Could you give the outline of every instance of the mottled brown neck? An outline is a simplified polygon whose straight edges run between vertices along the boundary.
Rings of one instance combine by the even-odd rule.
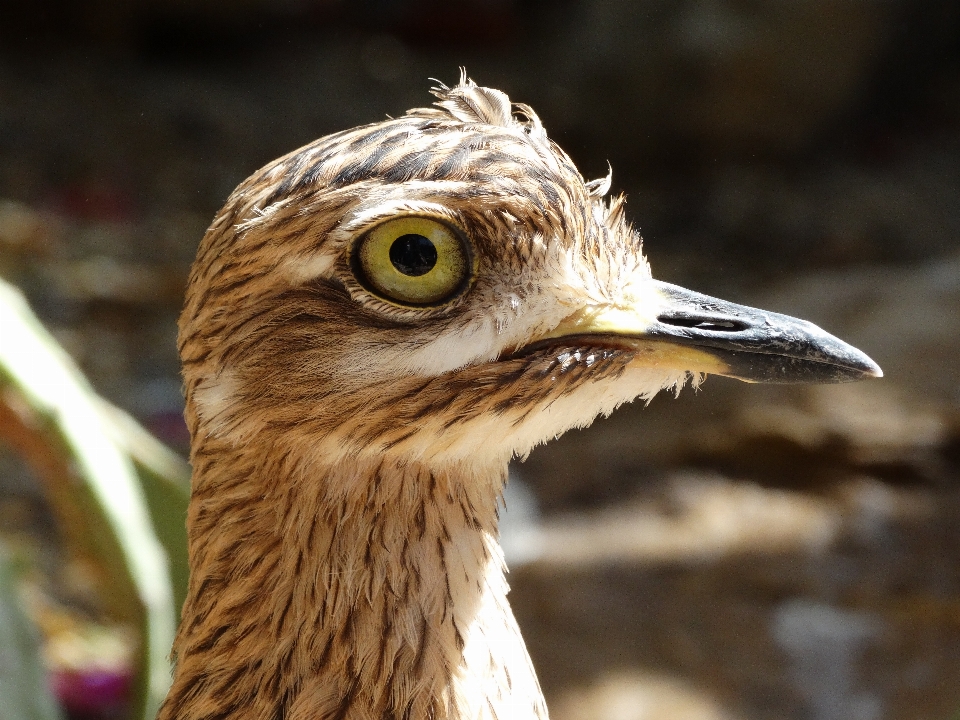
[[[496,498],[502,478],[470,478],[386,462],[360,470],[298,464],[276,444],[272,453],[242,452],[207,441],[194,450],[194,490],[189,516],[191,579],[182,622],[174,648],[177,663],[172,688],[159,715],[160,720],[240,719],[281,720],[496,717],[545,717],[542,698],[507,601],[500,552],[496,542]]]

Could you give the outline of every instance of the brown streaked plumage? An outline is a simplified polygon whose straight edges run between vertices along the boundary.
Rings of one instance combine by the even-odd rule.
[[[194,471],[189,519],[191,582],[174,651],[177,667],[161,720],[413,720],[546,718],[545,702],[508,604],[495,507],[509,458],[629,401],[713,372],[759,381],[842,381],[881,373],[869,358],[808,323],[702,296],[652,280],[637,234],[624,219],[621,198],[604,200],[610,178],[586,183],[528,106],[512,106],[505,95],[462,78],[458,87],[436,89],[437,106],[323,138],[266,166],[238,187],[207,231],[192,272],[180,333]],[[433,291],[428,302],[414,302],[391,284]]]

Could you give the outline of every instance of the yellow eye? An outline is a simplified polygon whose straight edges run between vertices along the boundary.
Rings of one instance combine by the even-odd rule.
[[[373,290],[389,299],[405,304],[422,305],[435,304],[450,297],[463,287],[470,274],[470,262],[467,249],[462,239],[452,228],[441,222],[426,217],[402,217],[379,225],[366,234],[360,241],[355,256],[358,270]]]

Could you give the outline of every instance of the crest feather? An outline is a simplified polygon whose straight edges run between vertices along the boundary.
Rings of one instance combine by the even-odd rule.
[[[517,111],[524,120],[518,120],[513,113],[514,106],[507,95],[501,91],[477,85],[473,80],[467,77],[465,69],[461,68],[460,82],[452,88],[440,83],[430,91],[439,99],[432,108],[422,108],[408,110],[408,116],[456,120],[466,123],[480,123],[503,127],[524,127],[531,135],[544,136],[540,120],[528,105],[516,105]]]
[[[612,182],[612,166],[608,163],[608,173],[605,177],[592,180],[585,183],[589,193],[590,197],[597,198],[602,198],[609,192]]]

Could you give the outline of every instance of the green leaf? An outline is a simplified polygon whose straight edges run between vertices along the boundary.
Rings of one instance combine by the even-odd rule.
[[[47,684],[44,667],[40,655],[40,640],[36,630],[21,609],[16,589],[16,570],[13,562],[0,547],[0,699],[0,720],[60,720],[59,710]]]
[[[167,658],[172,641],[176,617],[168,556],[153,524],[162,525],[167,544],[176,555],[175,567],[185,564],[185,540],[177,536],[175,517],[182,518],[186,500],[182,462],[173,479],[165,478],[161,452],[141,452],[136,460],[133,446],[158,448],[129,430],[132,420],[124,421],[99,398],[71,360],[31,312],[19,291],[0,281],[0,390],[22,417],[21,427],[34,434],[53,452],[62,455],[74,478],[48,477],[48,492],[58,496],[54,505],[73,531],[69,540],[94,555],[109,583],[106,595],[114,601],[113,609],[121,618],[138,624],[141,638],[140,680],[134,717],[152,720],[169,686],[170,670]],[[148,508],[147,494],[156,498],[155,506],[171,501],[173,510]]]

